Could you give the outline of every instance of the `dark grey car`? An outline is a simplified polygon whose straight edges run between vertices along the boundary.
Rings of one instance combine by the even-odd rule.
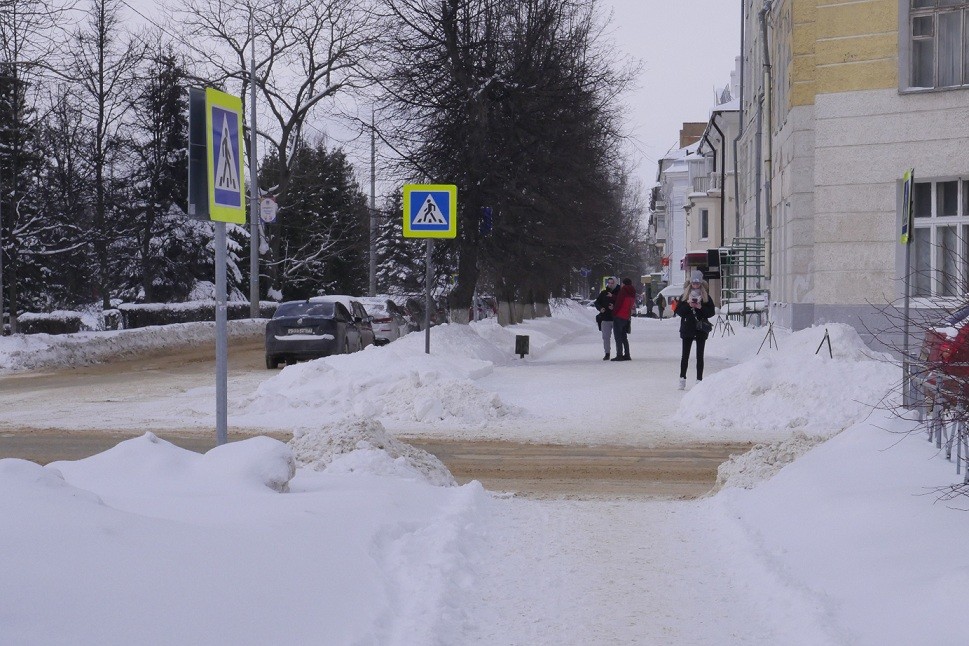
[[[335,354],[351,353],[373,343],[374,337],[369,318],[358,303],[351,303],[352,313],[345,304],[337,300],[326,300],[314,298],[306,301],[291,301],[280,304],[273,318],[267,323],[265,341],[267,369],[275,369],[282,361],[289,365],[301,360],[307,360]]]

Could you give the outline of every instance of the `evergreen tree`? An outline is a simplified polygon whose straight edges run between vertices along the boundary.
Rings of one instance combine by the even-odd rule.
[[[128,240],[128,262],[119,263],[117,271],[123,278],[122,290],[125,295],[148,302],[185,300],[197,280],[213,280],[207,270],[211,262],[206,253],[208,244],[205,228],[188,221],[185,212],[187,201],[187,74],[171,49],[167,47],[153,51],[148,60],[132,105],[134,132],[131,145],[136,161],[133,176],[133,202]]]
[[[266,225],[268,235],[279,238],[279,252],[272,262],[275,270],[283,279],[280,299],[297,299],[325,293],[362,293],[367,289],[368,273],[369,212],[366,198],[353,177],[353,170],[341,149],[329,152],[321,142],[314,146],[302,145],[291,155],[291,165],[288,171],[274,153],[263,162],[260,184],[273,186],[285,172],[289,172],[289,188],[280,203],[277,223]]]

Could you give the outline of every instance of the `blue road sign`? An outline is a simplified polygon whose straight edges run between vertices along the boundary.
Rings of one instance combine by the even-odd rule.
[[[241,116],[242,110],[241,99],[207,87],[206,92],[206,132],[209,198],[209,216],[211,220],[244,224],[246,216],[243,194],[244,188],[242,124]]]
[[[416,238],[455,238],[457,233],[457,190],[455,185],[405,185],[403,191],[403,232],[405,237]]]

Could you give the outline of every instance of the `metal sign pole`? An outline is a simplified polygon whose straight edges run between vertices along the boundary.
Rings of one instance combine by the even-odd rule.
[[[427,237],[426,242],[426,270],[425,287],[426,291],[425,296],[425,350],[426,354],[430,354],[430,322],[432,302],[431,290],[432,276],[433,271],[432,262],[433,239]]]
[[[912,391],[910,341],[911,262],[911,248],[914,237],[913,227],[914,223],[913,203],[914,197],[914,168],[903,174],[902,201],[902,214],[903,218],[901,242],[905,247],[904,273],[903,338],[902,360],[903,376],[902,401],[903,407],[911,408],[914,400]]]
[[[223,221],[214,222],[216,238],[216,310],[215,314],[216,322],[216,439],[217,445],[224,445],[227,441],[227,329],[226,240],[226,225]]]
[[[259,298],[259,231],[258,214],[260,205],[259,198],[257,167],[258,160],[257,143],[256,87],[255,72],[255,44],[253,18],[250,11],[250,72],[249,76],[250,86],[250,231],[250,317],[255,319],[260,316]]]

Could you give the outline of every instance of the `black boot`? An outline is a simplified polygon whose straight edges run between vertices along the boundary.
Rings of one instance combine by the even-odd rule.
[[[604,355],[603,360],[609,360],[610,358],[610,353],[608,352],[607,351]]]

